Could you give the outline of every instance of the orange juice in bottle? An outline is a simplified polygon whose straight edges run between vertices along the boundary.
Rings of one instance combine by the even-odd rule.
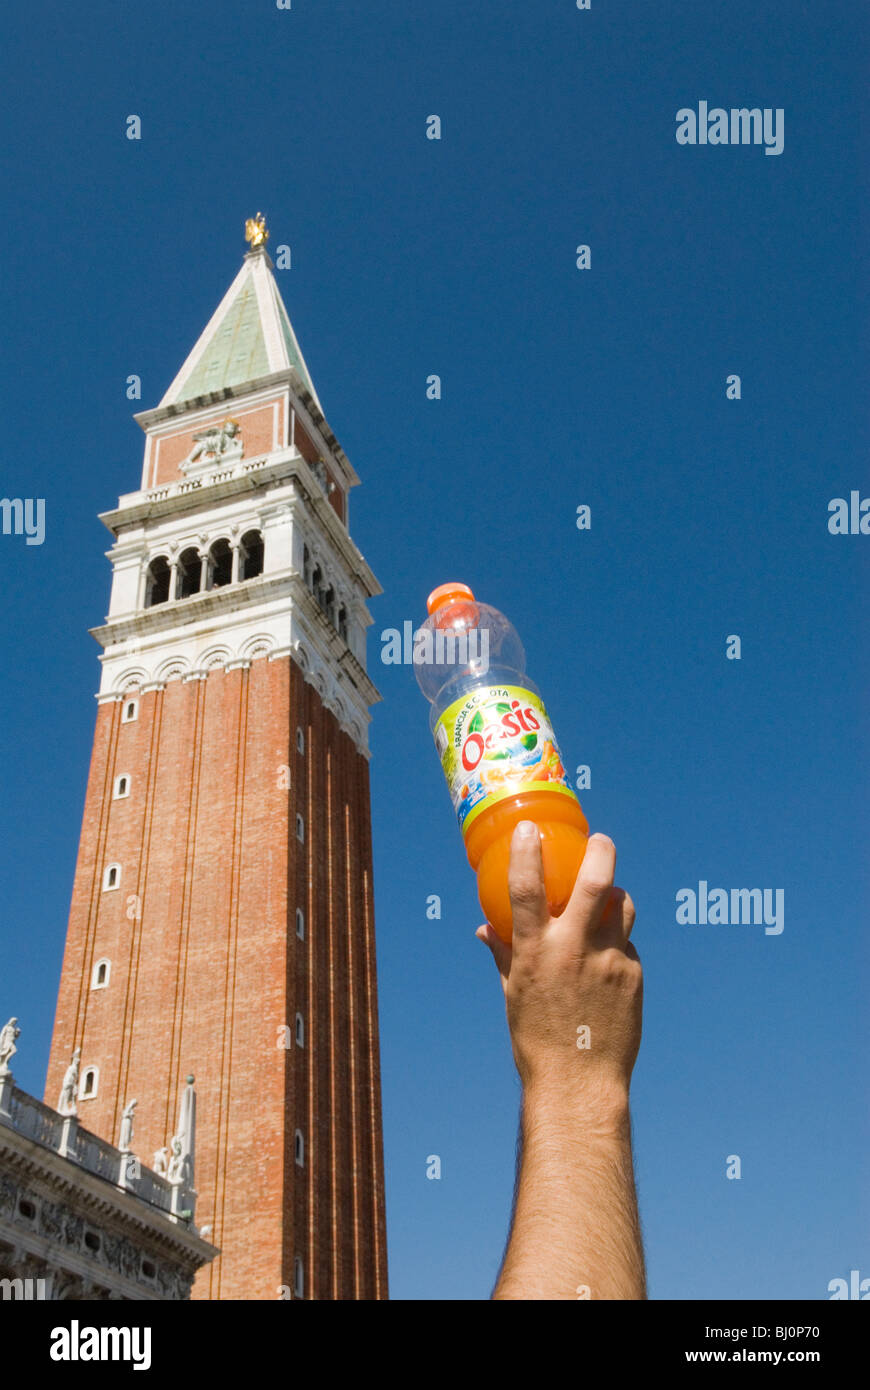
[[[525,653],[515,628],[500,611],[477,601],[468,586],[457,581],[436,588],[427,599],[428,618],[415,635],[413,657],[418,684],[431,705],[430,725],[462,832],[469,862],[477,874],[480,903],[486,917],[503,941],[511,941],[512,915],[508,889],[508,870],[512,830],[521,819],[535,822],[541,835],[544,876],[550,913],[558,916],[567,904],[587,845],[588,824],[572,788],[568,785],[552,726],[536,686],[525,674]]]

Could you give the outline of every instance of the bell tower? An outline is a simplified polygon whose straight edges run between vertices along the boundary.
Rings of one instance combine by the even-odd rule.
[[[96,726],[45,1096],[54,1105],[72,1050],[81,1048],[79,1114],[83,1126],[116,1143],[125,1105],[137,1099],[136,1148],[144,1166],[168,1143],[187,1073],[195,1074],[198,1103],[196,1218],[223,1253],[198,1277],[193,1296],[210,1299],[374,1299],[387,1297],[384,1193],[367,739],[370,706],[380,697],[366,673],[367,599],[382,591],[348,531],[348,496],[358,477],[328,425],[273,276],[261,216],[247,223],[250,252],[159,406],[135,416],[146,436],[141,486],[101,518],[113,537],[108,619],[92,632],[102,650]]]

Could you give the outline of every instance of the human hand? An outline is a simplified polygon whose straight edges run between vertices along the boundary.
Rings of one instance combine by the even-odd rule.
[[[511,844],[509,886],[513,915],[513,944],[503,943],[488,923],[478,928],[475,934],[489,946],[501,975],[514,1057],[524,1088],[595,1096],[596,1109],[605,1098],[626,1102],[631,1074],[640,1044],[643,982],[639,957],[629,938],[636,912],[629,894],[613,886],[616,852],[613,842],[604,834],[591,835],[569,902],[560,916],[550,917],[544,884],[540,836],[534,823],[526,821],[516,825]]]

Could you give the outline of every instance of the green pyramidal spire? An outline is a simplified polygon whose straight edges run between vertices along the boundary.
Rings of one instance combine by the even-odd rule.
[[[160,403],[161,406],[176,405],[292,367],[298,372],[322,413],[321,406],[273,275],[273,265],[262,243],[247,254],[239,271],[209,322]]]

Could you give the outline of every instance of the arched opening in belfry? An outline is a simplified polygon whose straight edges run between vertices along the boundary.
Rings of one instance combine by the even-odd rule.
[[[341,638],[346,642],[348,638],[348,627],[347,610],[343,604],[338,610],[337,621],[337,629]]]
[[[264,562],[264,543],[261,533],[257,531],[251,531],[244,534],[241,541],[240,566],[240,579],[245,580],[255,578],[262,574]]]
[[[210,579],[209,588],[216,588],[226,586],[232,582],[232,552],[229,542],[223,538],[214,542],[210,551]]]
[[[201,556],[195,548],[189,548],[183,552],[179,558],[177,570],[177,597],[183,599],[198,593],[200,589],[202,566]]]
[[[152,560],[148,567],[146,582],[145,601],[145,606],[150,607],[168,601],[171,573],[169,563],[165,557],[159,556]]]

